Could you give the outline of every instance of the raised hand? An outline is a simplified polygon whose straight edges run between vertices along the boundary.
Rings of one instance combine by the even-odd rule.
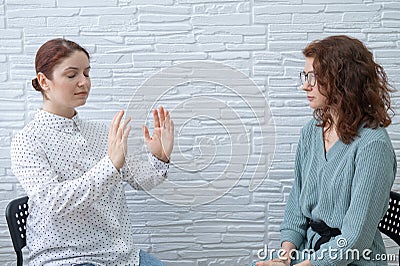
[[[125,111],[120,111],[116,113],[111,122],[108,134],[108,155],[116,169],[119,171],[123,166],[125,162],[125,155],[127,151],[127,141],[128,137],[131,127],[126,125],[132,120],[129,116],[121,125],[121,121]]]
[[[147,147],[152,154],[160,160],[168,163],[173,149],[174,139],[174,124],[170,117],[170,113],[161,106],[160,106],[158,110],[156,109],[153,110],[154,124],[154,129],[153,134],[154,135],[150,136],[149,131],[147,127],[143,125],[142,127],[145,140]]]

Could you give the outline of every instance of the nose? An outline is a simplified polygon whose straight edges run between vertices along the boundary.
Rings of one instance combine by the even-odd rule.
[[[312,90],[312,88],[309,83],[307,79],[302,85],[301,87],[303,91],[308,91]]]
[[[82,87],[88,84],[89,80],[89,77],[86,77],[86,76],[82,74],[80,77],[79,81],[78,82],[78,86],[81,87]]]

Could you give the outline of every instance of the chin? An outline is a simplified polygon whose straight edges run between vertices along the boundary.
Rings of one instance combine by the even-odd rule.
[[[318,105],[316,104],[310,103],[309,107],[310,105],[310,109],[311,108],[315,110],[316,109],[320,109],[324,106],[320,105]]]
[[[79,101],[75,106],[75,107],[79,107],[85,105],[86,103],[86,98],[85,100]]]

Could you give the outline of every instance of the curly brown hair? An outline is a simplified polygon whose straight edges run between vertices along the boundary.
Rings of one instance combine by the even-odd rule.
[[[317,125],[329,130],[334,125],[338,136],[341,141],[347,144],[351,143],[358,135],[358,131],[361,125],[369,128],[386,127],[391,124],[391,116],[387,113],[389,111],[394,114],[390,101],[390,93],[395,90],[388,83],[387,76],[382,66],[375,62],[372,54],[364,44],[359,40],[343,35],[338,36],[331,36],[321,40],[313,41],[303,50],[303,54],[314,59],[313,63],[313,67],[316,74],[316,79],[320,93],[326,97],[326,103],[324,107],[319,109],[314,109],[314,117],[321,122]],[[335,117],[335,122],[332,115],[333,113]]]

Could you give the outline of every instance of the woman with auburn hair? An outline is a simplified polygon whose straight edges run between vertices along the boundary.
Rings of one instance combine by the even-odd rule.
[[[124,114],[123,110],[115,114],[108,131],[106,125],[81,119],[75,108],[84,105],[91,89],[89,52],[74,42],[63,39],[53,39],[42,45],[37,52],[35,62],[37,76],[32,81],[32,86],[43,94],[43,107],[37,110],[35,117],[24,129],[14,136],[11,146],[12,170],[29,197],[29,215],[27,219],[27,245],[29,252],[29,265],[43,265],[120,266],[129,265],[160,266],[165,264],[135,246],[124,190],[124,182],[128,182],[133,188],[149,190],[163,181],[166,176],[174,139],[174,126],[168,111],[161,108],[153,111],[154,121],[154,134],[150,137],[147,127],[143,126],[143,133],[148,150],[152,153],[151,162],[143,161],[130,157],[125,158],[128,137],[130,130],[129,117],[122,121]]]
[[[314,109],[314,118],[303,127],[296,152],[295,167],[295,180],[285,210],[284,220],[281,226],[281,251],[270,260],[257,262],[256,266],[271,265],[279,266],[290,265],[304,266],[329,265],[387,265],[386,261],[375,260],[386,253],[382,237],[377,226],[387,210],[390,192],[396,173],[396,157],[389,137],[385,128],[392,122],[388,112],[392,111],[390,103],[390,92],[392,91],[383,68],[374,61],[372,54],[360,40],[344,36],[332,36],[310,43],[304,50],[305,66],[300,75],[303,90],[306,94],[310,107]]]

